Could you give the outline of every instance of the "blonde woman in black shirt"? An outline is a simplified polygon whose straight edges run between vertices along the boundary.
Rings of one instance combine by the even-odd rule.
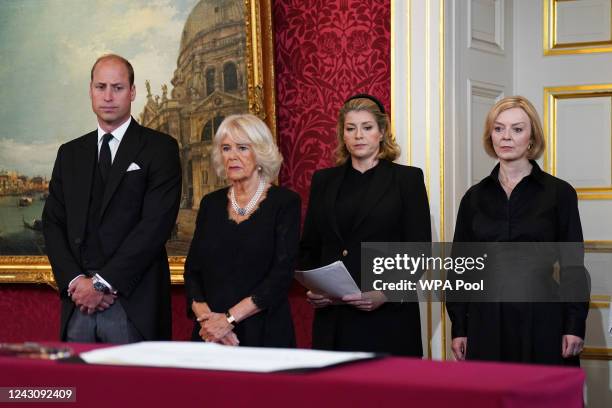
[[[575,190],[566,182],[543,172],[535,161],[542,155],[545,146],[542,129],[536,110],[528,100],[519,96],[503,98],[490,110],[486,119],[483,139],[485,152],[500,161],[490,175],[468,190],[460,204],[454,238],[454,242],[583,242],[583,238]],[[576,365],[584,343],[586,317],[588,312],[588,303],[576,302],[554,303],[452,303],[448,302],[447,307],[452,324],[452,349],[456,360],[468,359]]]

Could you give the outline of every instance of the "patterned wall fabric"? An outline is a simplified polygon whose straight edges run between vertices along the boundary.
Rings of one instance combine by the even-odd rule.
[[[337,113],[344,100],[355,93],[366,92],[378,97],[390,111],[390,0],[274,0],[275,61],[279,142],[284,161],[280,176],[280,184],[301,194],[304,214],[306,208],[311,178],[313,171],[334,165],[333,153],[336,145],[335,132]],[[310,347],[313,309],[305,300],[304,290],[297,282],[292,289],[291,296],[292,313],[299,347]]]
[[[46,285],[14,284],[1,284],[0,289],[0,342],[47,341],[59,341],[60,303],[58,292]],[[173,340],[190,340],[193,326],[191,320],[187,318],[184,287],[172,286],[172,318]]]
[[[0,342],[49,341],[59,341],[60,302],[57,292],[47,285],[21,284],[0,284]],[[311,306],[304,301],[304,290],[296,283],[292,289],[289,298],[292,310],[298,346],[304,348],[310,347],[311,343],[310,335],[312,318]],[[193,324],[186,314],[185,294],[183,286],[172,286],[172,340],[188,341],[191,339]]]
[[[284,162],[280,177],[281,184],[298,192],[302,197],[305,209],[312,174],[316,169],[333,166],[333,151],[335,147],[335,128],[338,109],[346,98],[358,92],[366,92],[374,95],[382,101],[388,110],[390,101],[390,0],[275,0],[273,5],[275,37],[276,80],[279,140]]]
[[[279,140],[284,162],[280,177],[280,184],[297,191],[302,197],[305,210],[311,177],[315,170],[333,165],[333,151],[335,147],[335,129],[337,112],[343,101],[353,93],[364,92],[373,94],[383,102],[386,108],[390,109],[390,0],[274,0],[275,58]],[[59,300],[55,291],[48,287],[35,285],[4,285],[0,289],[0,341],[58,340]],[[313,310],[306,302],[303,288],[296,283],[291,290],[290,300],[299,347],[309,347]],[[190,338],[192,325],[186,316],[183,288],[173,287],[172,299],[173,315],[173,339],[186,340]]]

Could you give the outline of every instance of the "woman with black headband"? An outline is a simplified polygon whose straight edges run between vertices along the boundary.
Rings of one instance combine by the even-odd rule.
[[[300,249],[300,263],[302,268],[320,267],[341,259],[355,281],[360,282],[360,262],[361,242],[431,242],[430,214],[422,170],[393,163],[401,151],[391,135],[389,119],[381,102],[369,95],[359,94],[348,99],[340,109],[337,125],[336,167],[320,170],[313,174],[309,202]],[[313,329],[313,348],[333,350],[354,350],[389,353],[399,355],[422,356],[419,306],[417,302],[390,303],[382,291],[365,291],[360,294],[346,296],[341,299],[332,299],[321,293],[307,292],[308,301],[316,308]]]

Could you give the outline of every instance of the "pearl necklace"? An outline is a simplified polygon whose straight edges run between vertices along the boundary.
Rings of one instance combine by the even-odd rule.
[[[235,213],[240,216],[245,216],[252,212],[262,195],[264,191],[266,186],[266,182],[261,178],[259,185],[254,195],[244,208],[240,208],[236,200],[234,188],[232,187],[230,190],[230,199],[232,207]]]

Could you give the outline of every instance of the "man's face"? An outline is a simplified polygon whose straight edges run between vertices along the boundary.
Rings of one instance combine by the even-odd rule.
[[[135,100],[136,92],[135,87],[129,85],[129,76],[127,68],[121,61],[113,58],[109,58],[98,62],[93,73],[93,79],[90,85],[90,96],[92,103],[92,109],[96,115],[101,128],[108,132],[110,132],[118,127],[129,118],[131,109],[131,102]]]

